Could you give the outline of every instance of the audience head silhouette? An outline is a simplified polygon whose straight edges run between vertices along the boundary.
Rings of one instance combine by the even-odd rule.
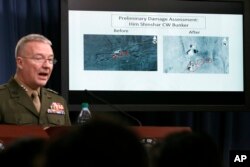
[[[24,137],[19,139],[18,139],[9,144],[0,154],[0,158],[1,166],[11,166],[36,167],[43,167],[45,163],[45,155],[44,157],[45,149],[47,144],[47,140],[42,138]]]
[[[49,147],[47,155],[47,167],[62,166],[78,166],[91,167],[95,167],[100,165],[104,166],[115,167],[148,167],[148,156],[144,146],[140,143],[139,139],[136,134],[125,126],[112,122],[105,120],[96,119],[91,121],[86,125],[77,127],[68,134],[53,141]]]
[[[163,141],[157,144],[152,150],[152,156],[153,164],[157,167],[192,167],[196,166],[205,167],[222,167],[221,155],[218,149],[217,145],[209,135],[205,133],[197,132],[191,131],[193,132],[182,132],[173,134],[165,137]]]

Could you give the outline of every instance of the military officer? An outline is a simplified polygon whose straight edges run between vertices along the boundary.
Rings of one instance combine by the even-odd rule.
[[[51,41],[45,37],[39,34],[30,34],[25,36],[18,41],[15,51],[16,65],[16,73],[8,82],[0,86],[0,124],[29,125],[33,124],[37,125],[41,125],[45,127],[61,125],[71,125],[68,108],[64,98],[53,91],[44,87],[49,79],[53,70],[53,66],[56,62],[56,60],[53,53]]]

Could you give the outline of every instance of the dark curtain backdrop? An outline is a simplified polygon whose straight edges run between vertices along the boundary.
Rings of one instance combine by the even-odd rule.
[[[59,92],[61,91],[61,86],[60,79],[61,81],[60,46],[60,0],[0,0],[0,84],[7,82],[14,73],[15,71],[15,66],[14,51],[16,42],[20,37],[29,33],[40,33],[51,39],[56,58],[60,61],[55,66],[52,76],[47,86]],[[229,150],[234,149],[250,149],[250,112],[205,112],[191,112],[149,112],[131,113],[141,121],[143,125],[170,126],[190,126],[193,130],[204,131],[211,135],[221,148],[225,159],[225,163],[228,164],[228,158]]]
[[[60,0],[18,0],[0,0],[0,58],[1,56],[0,65],[0,84],[6,82],[15,71],[15,61],[14,54],[15,46],[19,38],[27,34],[32,33],[40,33],[46,36],[52,41],[53,45],[54,53],[57,59],[60,59]],[[54,72],[50,81],[47,85],[54,87],[58,90],[60,90],[60,84],[57,83],[60,82],[60,62],[55,65]]]

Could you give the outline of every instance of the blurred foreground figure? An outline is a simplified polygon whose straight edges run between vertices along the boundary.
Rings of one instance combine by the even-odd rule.
[[[13,167],[17,166],[24,167],[42,167],[44,166],[45,158],[44,154],[46,149],[47,141],[46,139],[40,138],[25,137],[16,140],[5,148],[5,149],[0,152],[0,162],[1,166],[5,167],[6,166]]]
[[[154,146],[151,151],[152,159],[152,163],[154,167],[192,167],[196,166],[203,167],[222,167],[222,162],[221,155],[218,149],[217,145],[210,136],[204,133],[192,132],[179,132],[181,133],[176,133],[165,137],[163,141]]]
[[[93,119],[85,125],[77,127],[73,131],[66,135],[62,136],[51,142],[47,155],[47,167],[64,166],[72,166],[95,167],[99,166],[118,167],[148,167],[148,157],[147,152],[137,136],[129,129],[122,125],[107,120]]]

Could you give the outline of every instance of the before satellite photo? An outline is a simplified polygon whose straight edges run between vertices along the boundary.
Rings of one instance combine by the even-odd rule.
[[[83,36],[84,44],[84,70],[94,70],[117,71],[157,71],[157,36],[148,36],[126,35],[96,35],[86,34]]]

